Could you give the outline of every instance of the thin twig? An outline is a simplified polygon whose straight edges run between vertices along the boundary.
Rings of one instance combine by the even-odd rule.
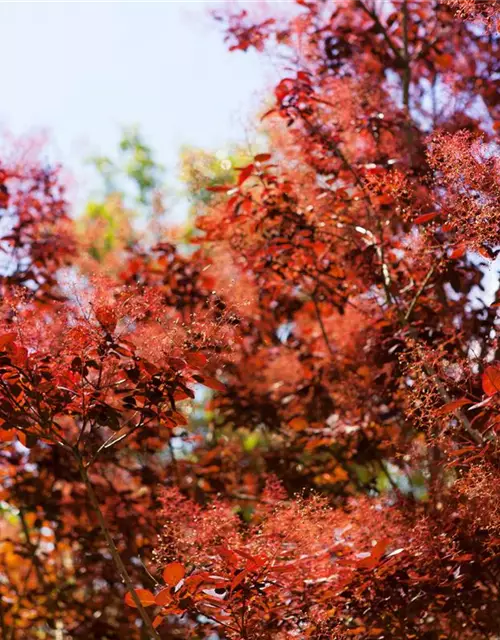
[[[384,39],[389,46],[391,50],[394,54],[396,59],[401,61],[401,54],[398,48],[393,42],[388,33],[385,27],[384,27],[375,11],[371,10],[366,6],[362,0],[357,0],[360,7],[375,23],[377,27],[382,34]]]
[[[402,10],[403,47],[403,53],[404,65],[402,81],[403,81],[403,103],[408,116],[409,113],[409,92],[411,80],[411,71],[409,49],[409,23],[408,0],[404,0]]]
[[[24,535],[32,557],[33,563],[40,587],[43,588],[44,584],[44,580],[40,565],[40,560],[36,554],[37,550],[37,547],[31,540],[29,529],[22,508],[19,508],[19,516],[21,523]]]
[[[319,324],[325,344],[331,356],[334,356],[335,354],[329,342],[325,327],[323,321],[320,311],[318,303],[315,296],[313,294],[312,299],[316,314],[317,319]]]
[[[7,629],[4,616],[3,596],[1,594],[0,597],[0,626],[2,633],[2,640],[8,640]]]
[[[407,323],[416,305],[418,300],[432,277],[435,271],[436,266],[433,264],[426,275],[422,283],[412,301],[404,317],[404,321]]]

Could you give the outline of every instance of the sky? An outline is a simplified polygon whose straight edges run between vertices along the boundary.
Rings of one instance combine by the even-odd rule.
[[[48,156],[68,166],[73,178],[72,197],[75,202],[83,201],[92,185],[89,170],[83,168],[85,159],[96,154],[110,155],[116,147],[122,126],[138,125],[157,156],[173,176],[180,146],[190,144],[214,150],[223,149],[233,140],[245,140],[251,130],[252,117],[267,96],[276,71],[270,59],[254,52],[228,52],[220,26],[210,18],[209,7],[223,8],[224,3],[183,1],[174,2],[21,2],[0,3],[2,78],[2,97],[0,103],[0,129],[11,135],[29,135],[44,132],[49,141]]]

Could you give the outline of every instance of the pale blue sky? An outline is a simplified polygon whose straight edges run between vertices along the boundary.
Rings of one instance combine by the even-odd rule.
[[[51,155],[70,166],[79,186],[76,195],[78,201],[89,187],[88,177],[81,169],[81,159],[96,153],[109,154],[116,145],[121,125],[138,124],[157,153],[158,160],[173,169],[181,144],[191,144],[216,149],[235,139],[244,139],[254,114],[266,93],[275,72],[269,59],[254,52],[228,53],[218,24],[212,21],[208,14],[209,7],[221,6],[225,3],[181,2],[71,2],[18,2],[0,4],[2,83],[0,106],[0,126],[12,134],[24,134],[42,129],[47,130],[52,144]]]

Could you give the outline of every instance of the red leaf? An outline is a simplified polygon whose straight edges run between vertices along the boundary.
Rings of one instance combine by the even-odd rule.
[[[248,572],[245,570],[241,570],[240,573],[235,576],[231,583],[230,589],[232,591],[244,580],[247,575]]]
[[[193,368],[198,369],[206,365],[207,359],[205,355],[201,353],[196,352],[186,354],[184,357],[188,364]]]
[[[466,398],[462,398],[449,402],[438,409],[436,413],[439,415],[444,415],[453,412],[463,406],[468,404],[472,404],[472,401]]]
[[[179,401],[190,398],[192,399],[194,398],[194,394],[191,389],[187,388],[179,388],[177,389],[176,389],[173,395],[175,401]]]
[[[0,442],[11,442],[16,432],[12,429],[0,429]]]
[[[209,580],[209,574],[206,572],[202,572],[197,574],[192,575],[185,579],[184,586],[190,593],[194,593],[198,590],[201,585],[206,585]],[[213,580],[209,582],[210,588],[215,588],[220,586],[225,583],[219,581]]]
[[[142,605],[146,607],[151,606],[155,604],[155,597],[149,590],[143,589],[136,589],[135,593],[138,597]],[[133,608],[137,608],[135,603],[130,592],[128,592],[125,597],[125,603]]]
[[[134,355],[134,354],[133,350],[125,346],[121,345],[118,346],[113,350],[126,357],[130,357]]]
[[[185,570],[184,566],[180,563],[176,562],[172,562],[165,567],[163,571],[163,578],[166,584],[170,586],[176,586],[185,575]]]
[[[260,555],[262,556],[256,556],[248,559],[246,565],[246,570],[253,572],[258,570],[264,566],[268,561],[267,557]]]
[[[283,573],[292,571],[296,568],[294,564],[290,563],[291,564],[283,565],[276,565],[272,566],[269,570],[270,573]]]
[[[486,247],[479,247],[478,249],[477,247],[477,252],[488,260],[489,260],[493,259],[492,252]]]
[[[116,314],[110,306],[104,305],[95,309],[95,316],[98,321],[107,331],[111,333],[115,329],[117,322]]]
[[[262,154],[257,154],[254,158],[255,161],[258,162],[262,163],[267,161],[271,158],[271,154],[267,153],[260,153]]]
[[[473,446],[469,446],[467,447],[461,448],[450,452],[449,456],[460,456],[466,453],[477,450],[475,449],[477,448]]]
[[[156,595],[155,602],[158,606],[165,606],[169,605],[172,601],[171,586],[163,589]]]
[[[436,56],[436,61],[445,69],[451,69],[454,63],[454,59],[453,56],[449,53],[445,53]]]
[[[253,208],[253,203],[251,199],[245,199],[241,204],[238,210],[238,214],[243,214],[247,215],[251,213]]]
[[[253,172],[254,168],[254,164],[252,163],[242,169],[238,180],[238,185],[240,185],[247,179],[248,179]]]
[[[488,366],[483,374],[482,379],[482,386],[483,390],[488,396],[492,396],[500,391],[500,367],[492,365],[494,366]]]
[[[207,387],[217,391],[225,391],[226,389],[225,385],[216,379],[208,376],[202,376],[202,380],[201,378],[200,383]]]
[[[381,205],[389,205],[393,203],[394,202],[394,198],[389,194],[382,194],[384,195],[376,196],[375,199],[376,204]]]
[[[153,621],[153,628],[158,628],[163,621],[163,616],[156,616],[154,620]]]
[[[175,411],[174,411],[170,417],[171,420],[177,425],[186,425],[188,424],[188,420],[185,416],[185,415],[179,412]]]
[[[288,426],[295,431],[302,431],[308,428],[308,423],[305,419],[300,417],[295,417],[297,418],[294,418],[290,421]]]
[[[449,258],[452,259],[457,259],[461,257],[465,254],[467,249],[465,245],[462,244],[455,247],[450,254]]]
[[[226,562],[232,566],[235,566],[239,561],[238,556],[230,549],[226,547],[220,546],[217,550],[220,556],[226,560]]]
[[[19,441],[22,445],[26,447],[27,445],[27,437],[25,433],[23,432],[18,431],[17,434],[16,434]]]
[[[376,545],[372,548],[371,553],[369,557],[363,559],[357,564],[358,568],[373,569],[379,562],[381,558],[388,546],[390,542],[390,538],[384,538],[379,540]]]
[[[0,336],[0,349],[12,343],[16,338],[16,334],[14,333],[7,333]]]
[[[429,214],[424,214],[417,217],[414,221],[415,224],[422,224],[431,220],[435,218],[441,214],[438,213],[427,213]]]
[[[230,190],[235,187],[232,185],[216,185],[212,186],[206,187],[206,190],[212,192],[226,192]]]

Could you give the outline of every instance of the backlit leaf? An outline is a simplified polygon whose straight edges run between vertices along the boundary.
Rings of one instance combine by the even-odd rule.
[[[163,589],[156,595],[155,602],[158,606],[166,606],[171,603],[173,598],[171,592],[171,586]]]
[[[302,431],[308,428],[308,423],[304,418],[300,417],[296,417],[291,420],[288,424],[289,427],[295,431]]]
[[[422,224],[430,221],[440,215],[439,213],[427,213],[429,214],[425,214],[421,215],[414,219],[414,223],[417,224]]]
[[[455,411],[461,407],[469,404],[473,404],[472,401],[466,398],[461,398],[447,403],[438,409],[436,413],[439,415],[445,415],[451,413]]]
[[[141,604],[145,607],[151,606],[155,604],[155,596],[149,590],[143,589],[136,589],[135,592]],[[125,597],[125,603],[134,608],[138,608],[130,592],[128,592]]]
[[[487,367],[483,374],[482,379],[482,384],[483,390],[487,396],[492,396],[496,394],[496,393],[500,391],[500,367],[493,365]]]
[[[173,562],[165,566],[163,573],[163,578],[166,584],[172,586],[176,586],[183,578],[185,574],[185,567],[181,563],[177,562]]]

